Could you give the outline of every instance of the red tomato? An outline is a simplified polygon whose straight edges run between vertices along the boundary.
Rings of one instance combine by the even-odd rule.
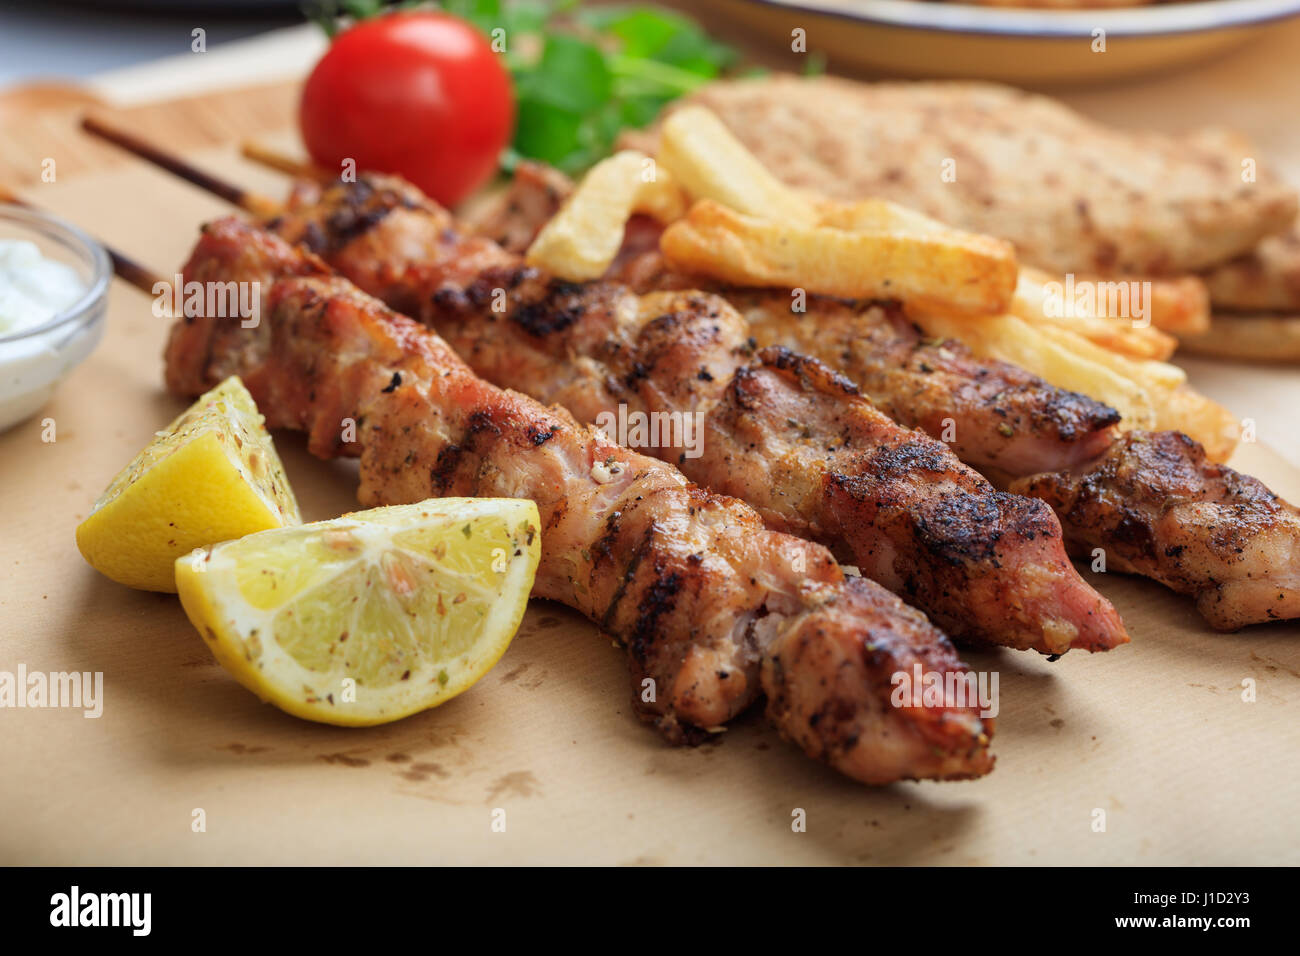
[[[345,159],[354,159],[358,169],[401,174],[443,205],[453,205],[489,178],[513,132],[514,110],[510,77],[484,37],[464,21],[439,12],[391,13],[360,22],[337,37],[306,81],[300,107],[300,125],[306,147],[317,164],[337,171]]]

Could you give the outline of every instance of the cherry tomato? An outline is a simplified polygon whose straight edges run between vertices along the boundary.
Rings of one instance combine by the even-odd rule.
[[[326,169],[339,170],[346,159],[354,159],[358,170],[398,173],[444,205],[453,205],[480,185],[495,171],[502,150],[510,140],[515,117],[510,77],[485,37],[461,19],[437,12],[398,12],[363,20],[338,36],[306,81],[300,106],[300,127],[306,147],[315,162]]]

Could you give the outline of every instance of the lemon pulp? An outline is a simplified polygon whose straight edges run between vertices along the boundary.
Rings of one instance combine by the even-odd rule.
[[[539,519],[535,504],[528,500],[447,498],[356,513],[334,520],[261,532],[175,561],[175,578],[183,607],[219,662],[260,697],[297,716],[335,724],[360,725],[390,721],[444,702],[472,685],[501,657],[521,622],[540,557]]]

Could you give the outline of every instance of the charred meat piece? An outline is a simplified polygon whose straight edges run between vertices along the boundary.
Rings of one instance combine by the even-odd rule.
[[[1036,475],[1013,483],[1013,489],[1045,499],[1060,513],[1072,546],[1084,554],[1101,547],[1110,568],[1144,574],[1195,600],[1199,611],[1218,630],[1232,630],[1247,624],[1300,617],[1300,512],[1255,479],[1209,461],[1200,445],[1178,432],[1127,432],[1099,459],[1075,471]]]
[[[1060,389],[1010,363],[978,358],[958,341],[929,339],[891,303],[851,303],[811,296],[805,312],[792,312],[788,293],[728,292],[728,298],[744,313],[759,343],[782,345],[822,359],[854,381],[888,417],[945,440],[958,457],[996,480],[1040,471],[1045,460],[1065,469],[1092,460],[1113,442],[1120,417],[1116,411],[1086,396]]]
[[[997,491],[940,442],[892,422],[824,364],[777,347],[754,352],[745,323],[723,300],[694,292],[633,295],[607,282],[572,287],[518,268],[486,271],[464,288],[432,278],[437,288],[424,315],[484,378],[569,408],[580,419],[623,429],[615,435],[678,465],[687,476],[713,490],[739,497],[754,506],[772,527],[817,540],[924,611],[954,637],[1060,654],[1073,647],[1101,651],[1128,640],[1115,610],[1080,578],[1065,553],[1057,520],[1044,503]],[[490,308],[495,289],[507,289],[500,313]],[[640,436],[626,426],[629,419],[642,425]]]

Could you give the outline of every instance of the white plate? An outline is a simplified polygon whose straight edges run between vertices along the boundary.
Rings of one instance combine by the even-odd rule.
[[[1300,15],[1300,0],[1197,0],[1135,7],[1076,10],[1021,9],[911,0],[709,0],[710,6],[779,41],[788,39],[795,28],[807,30],[807,49],[826,51],[836,71],[850,68],[910,76],[953,77],[1032,83],[1053,83],[1114,79],[1192,62],[1241,43],[1266,28],[1270,22]]]

